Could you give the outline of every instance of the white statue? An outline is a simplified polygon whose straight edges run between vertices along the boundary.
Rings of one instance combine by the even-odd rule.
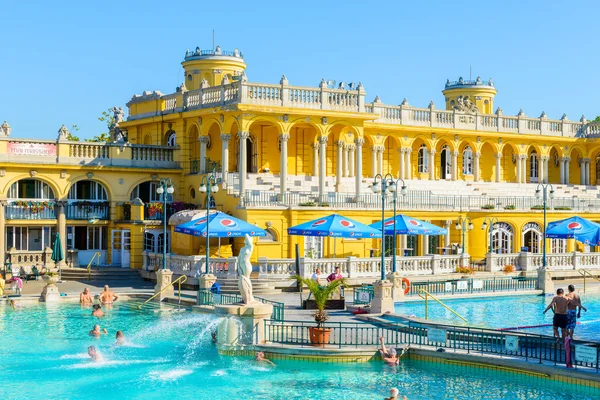
[[[252,284],[250,278],[252,271],[252,267],[250,260],[254,247],[252,238],[247,233],[245,236],[245,246],[240,251],[238,257],[238,263],[237,263],[239,278],[238,287],[242,297],[242,302],[245,304],[250,304],[256,302],[252,293]]]

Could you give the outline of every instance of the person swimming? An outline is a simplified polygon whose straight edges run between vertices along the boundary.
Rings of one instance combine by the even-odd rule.
[[[103,360],[101,354],[97,351],[96,347],[92,345],[88,347],[88,354],[90,357],[92,361],[98,362]]]
[[[93,306],[93,310],[91,315],[96,317],[100,317],[104,316],[104,312],[102,311],[101,306],[100,304],[94,304]]]
[[[271,366],[275,366],[275,364],[271,361],[265,358],[264,352],[260,351],[258,352],[257,352],[255,357],[255,361],[260,362],[262,362],[270,364]]]
[[[116,345],[123,345],[125,342],[125,340],[123,332],[120,330],[119,329],[116,333]]]
[[[108,334],[107,329],[105,328],[101,329],[99,325],[97,323],[89,333],[90,336],[99,337],[100,337],[101,334]]]

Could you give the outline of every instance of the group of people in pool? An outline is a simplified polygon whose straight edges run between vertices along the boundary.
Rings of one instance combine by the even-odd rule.
[[[587,312],[587,310],[582,304],[580,296],[575,291],[575,286],[571,284],[568,288],[569,293],[565,295],[564,290],[561,288],[557,289],[556,296],[554,296],[551,302],[543,312],[544,314],[551,309],[554,311],[553,324],[554,337],[556,337],[557,341],[561,339],[564,340],[567,336],[573,339],[575,327],[577,323],[577,319],[581,317],[581,311],[582,309]]]
[[[108,285],[105,285],[102,293],[98,297],[99,303],[94,305],[94,299],[88,288],[84,288],[83,292],[80,295],[80,303],[83,305],[92,305],[92,316],[99,318],[104,316],[104,312],[102,309],[102,305],[111,305],[120,298],[115,293],[111,291]],[[101,335],[107,335],[109,331],[105,328],[101,328],[100,324],[95,324],[92,330],[89,331],[89,335],[98,339]],[[94,345],[88,346],[88,354],[92,361],[102,361],[102,357]],[[124,333],[119,329],[116,333],[116,345],[124,345]]]

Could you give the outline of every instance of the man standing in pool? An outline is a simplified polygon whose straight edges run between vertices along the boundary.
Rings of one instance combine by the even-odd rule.
[[[102,304],[111,304],[118,299],[118,296],[115,294],[110,290],[108,285],[104,285],[104,291],[100,294],[99,299]]]
[[[566,297],[570,300],[567,307],[568,308],[567,315],[567,333],[572,339],[574,335],[574,330],[576,326],[577,319],[581,317],[581,309],[587,312],[587,310],[581,303],[581,299],[579,295],[575,293],[575,288],[572,284],[567,287],[569,292]]]
[[[554,335],[558,341],[561,337],[558,330],[559,327],[561,330],[563,340],[566,336],[567,320],[567,309],[570,299],[565,296],[563,288],[559,288],[556,293],[557,293],[550,303],[543,312],[544,315],[548,310],[552,308],[554,313],[553,322],[553,327]]]

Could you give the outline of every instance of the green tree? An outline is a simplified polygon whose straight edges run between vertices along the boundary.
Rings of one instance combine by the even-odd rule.
[[[75,124],[73,124],[67,138],[70,141],[80,141],[80,139],[79,137],[74,135],[73,132],[79,131],[79,129],[77,125]]]
[[[101,116],[97,119],[106,123],[107,130],[106,132],[102,132],[98,135],[96,135],[89,139],[85,139],[85,141],[90,142],[104,142],[108,143],[112,141],[111,136],[109,132],[112,126],[114,125],[115,119],[111,107],[101,113]]]
[[[587,122],[600,122],[600,115],[598,116],[594,119]]]
[[[109,133],[104,132],[99,135],[96,135],[92,138],[86,138],[85,141],[88,142],[107,142],[105,143],[111,142],[111,138]]]

